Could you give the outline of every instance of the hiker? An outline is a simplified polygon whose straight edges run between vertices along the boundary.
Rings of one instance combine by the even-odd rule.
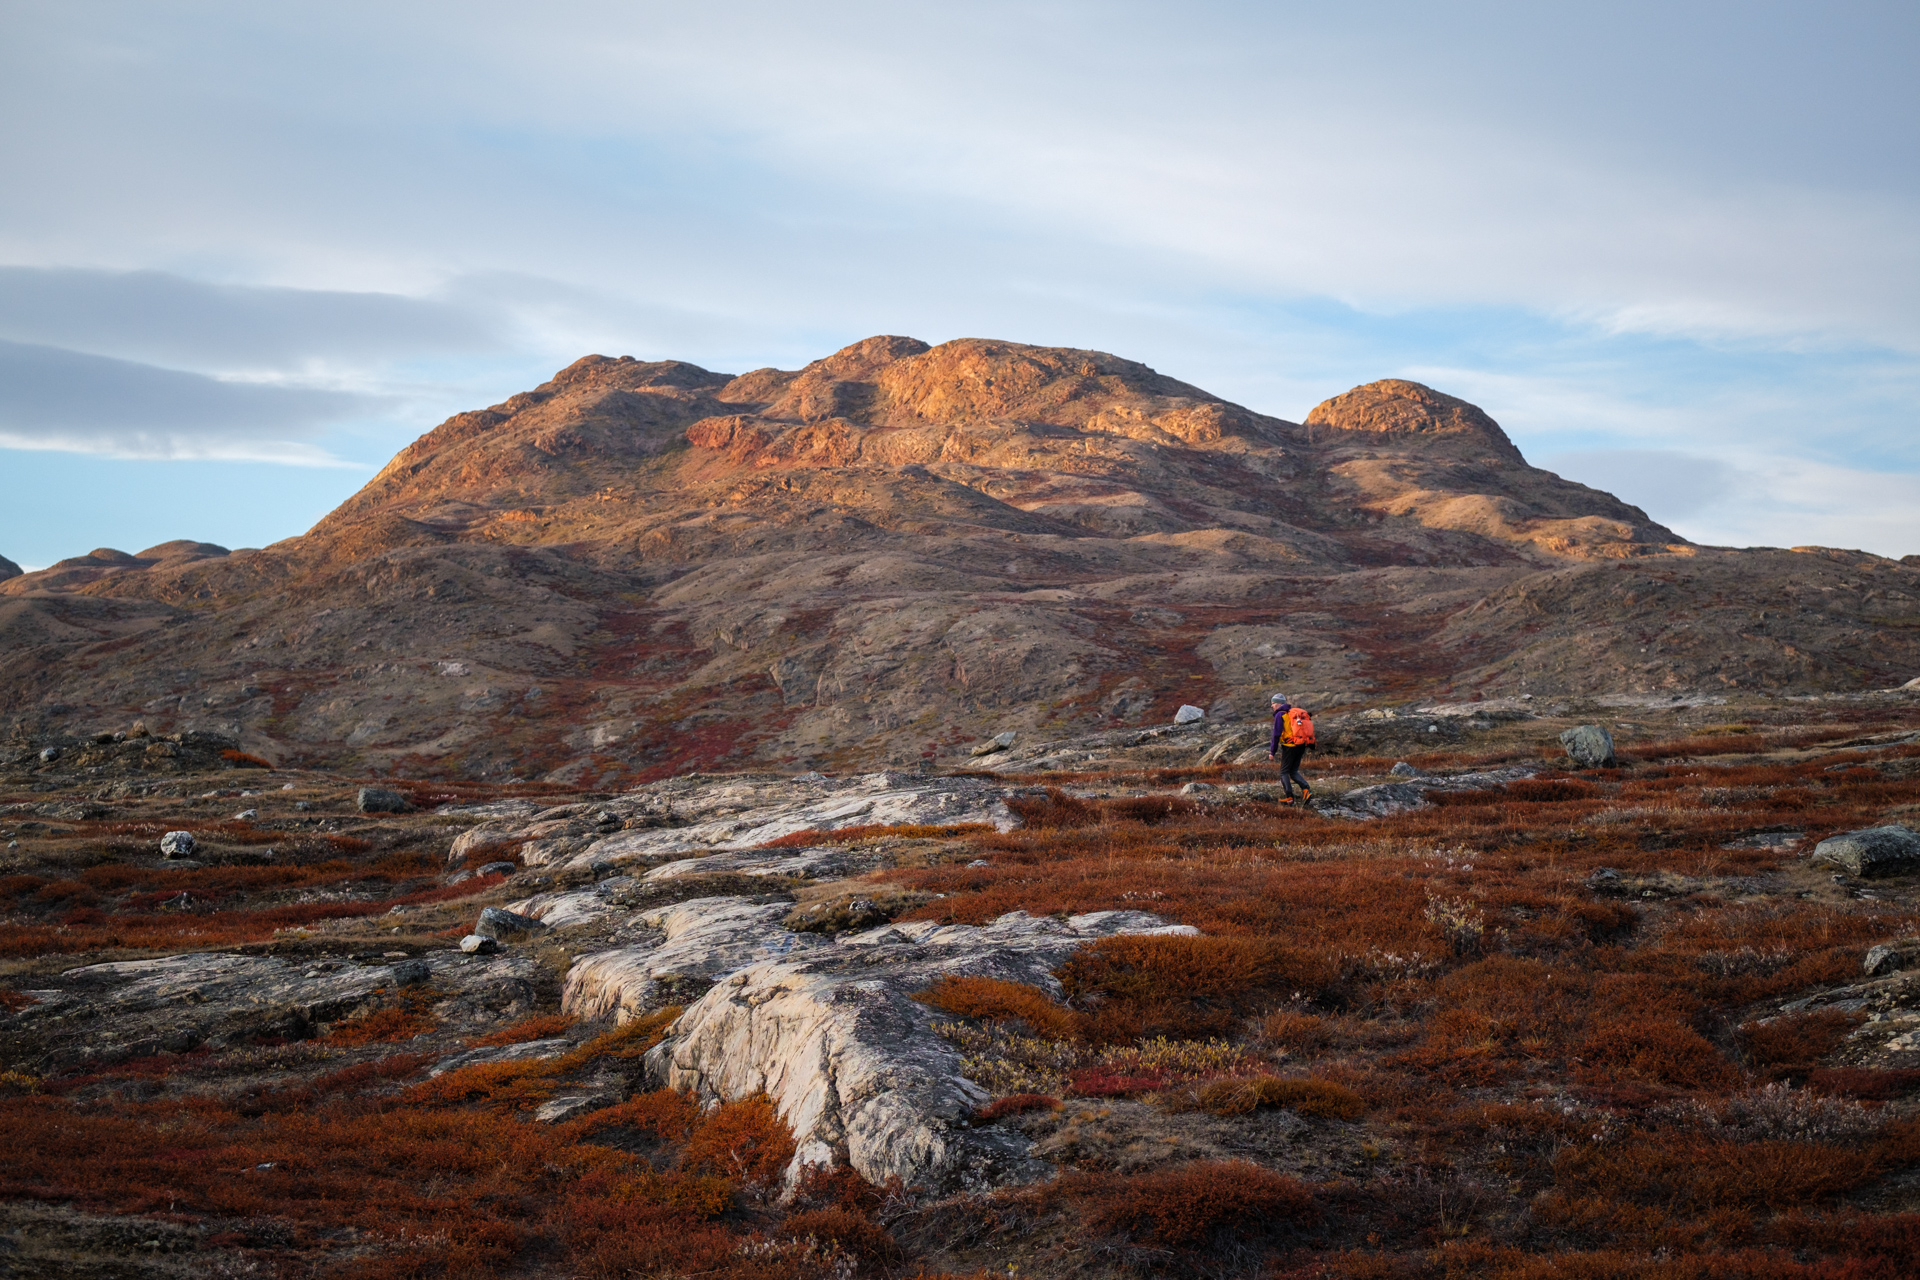
[[[1294,783],[1299,783],[1302,806],[1311,805],[1312,791],[1299,771],[1306,752],[1315,743],[1311,717],[1305,709],[1290,705],[1283,694],[1275,693],[1270,700],[1273,711],[1273,727],[1268,757],[1271,761],[1278,751],[1281,767],[1280,775],[1286,797],[1279,803],[1292,804]]]

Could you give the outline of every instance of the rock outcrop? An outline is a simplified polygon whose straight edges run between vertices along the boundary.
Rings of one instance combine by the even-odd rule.
[[[711,901],[674,908],[682,917],[661,948],[677,948],[676,968],[708,964],[714,984],[688,1007],[647,1062],[656,1082],[711,1098],[739,1098],[763,1091],[773,1098],[800,1142],[794,1172],[803,1164],[848,1164],[876,1184],[897,1177],[907,1184],[961,1189],[1043,1176],[1046,1166],[1026,1155],[1026,1142],[1013,1133],[971,1130],[966,1122],[989,1095],[963,1075],[959,1053],[933,1029],[940,1015],[911,997],[945,975],[980,975],[1059,988],[1050,971],[1087,940],[1119,934],[1196,932],[1139,912],[1102,912],[1055,921],[1012,912],[983,927],[898,923],[831,941],[789,933],[788,956],[760,958],[728,972],[726,967],[770,947],[775,912]],[[643,959],[635,955],[568,980],[568,998],[578,1006],[639,997],[655,981]]]
[[[527,1009],[533,1006],[537,963],[528,957],[506,956],[483,960],[451,952],[435,952],[421,958],[364,962],[335,958],[302,960],[214,952],[84,966],[62,973],[60,988],[26,992],[33,1002],[16,1014],[8,1032],[33,1046],[32,1057],[17,1060],[39,1072],[91,1062],[108,1063],[207,1046],[232,1048],[271,1038],[302,1039],[404,987],[431,987],[444,1003],[472,1008]]]

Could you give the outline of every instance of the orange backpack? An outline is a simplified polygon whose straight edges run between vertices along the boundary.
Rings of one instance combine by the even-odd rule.
[[[1315,733],[1311,716],[1304,708],[1296,706],[1284,714],[1282,733],[1282,746],[1299,746],[1315,744]]]

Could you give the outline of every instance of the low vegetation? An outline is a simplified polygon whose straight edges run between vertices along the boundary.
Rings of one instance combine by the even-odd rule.
[[[685,1095],[648,1089],[639,1063],[674,1011],[609,1028],[562,1017],[553,998],[451,1049],[570,1040],[558,1056],[432,1071],[441,1051],[421,1052],[437,1025],[431,991],[399,992],[303,1041],[170,1053],[44,1074],[0,1061],[0,1199],[177,1225],[232,1272],[329,1277],[1036,1275],[1414,1278],[1747,1277],[1751,1280],[1894,1280],[1920,1256],[1920,1054],[1889,1051],[1884,1027],[1920,1025],[1911,1007],[1816,999],[1860,981],[1868,947],[1920,933],[1917,878],[1850,881],[1806,860],[1820,838],[1920,814],[1920,747],[1883,736],[1907,724],[1795,722],[1784,716],[1622,743],[1620,767],[1574,772],[1543,762],[1538,746],[1463,762],[1535,764],[1534,776],[1370,822],[1335,820],[1246,797],[1171,795],[1174,782],[1255,778],[1245,767],[1059,777],[1010,803],[1026,822],[1017,830],[910,828],[837,833],[836,839],[909,840],[918,852],[863,883],[861,900],[916,919],[979,924],[1002,914],[1148,910],[1199,935],[1117,937],[1083,947],[1043,986],[957,976],[919,994],[987,1097],[970,1122],[1020,1133],[1061,1172],[1046,1182],[951,1194],[866,1184],[844,1168],[785,1185],[794,1137],[763,1096],[703,1110]],[[0,882],[0,1010],[30,1008],[37,979],[68,965],[198,948],[448,947],[479,904],[505,901],[498,875],[445,883],[444,840],[419,820],[201,822],[207,865],[180,869],[128,856],[185,822],[113,818],[39,825]],[[567,1120],[536,1121],[541,1105],[607,1078],[622,1080],[622,1100]],[[1382,779],[1392,760],[1318,759],[1323,797]]]

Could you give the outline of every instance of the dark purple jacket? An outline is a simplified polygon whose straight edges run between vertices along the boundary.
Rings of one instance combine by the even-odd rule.
[[[1291,704],[1281,703],[1276,706],[1274,711],[1272,731],[1269,750],[1269,755],[1274,755],[1280,750],[1284,716],[1291,709]]]

